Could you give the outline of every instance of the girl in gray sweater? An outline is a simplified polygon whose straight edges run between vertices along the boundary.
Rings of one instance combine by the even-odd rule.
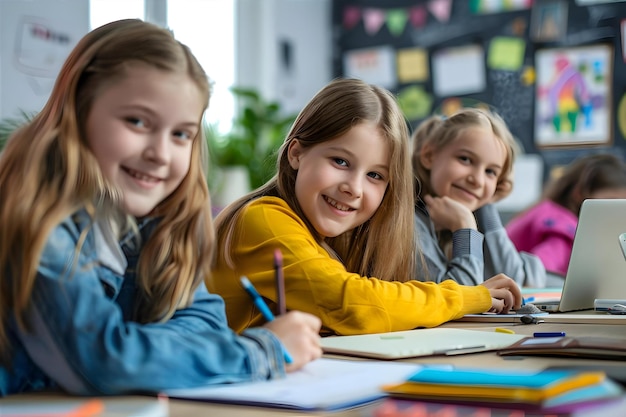
[[[413,167],[417,179],[416,184],[417,201],[415,212],[415,222],[416,234],[422,254],[416,263],[416,277],[437,282],[447,279],[452,279],[464,285],[475,285],[496,274],[503,273],[514,279],[520,286],[541,288],[546,286],[546,271],[540,259],[531,254],[518,251],[510,240],[493,203],[509,195],[512,189],[512,169],[517,145],[505,122],[495,113],[483,109],[465,108],[449,117],[433,116],[423,122],[413,134]]]

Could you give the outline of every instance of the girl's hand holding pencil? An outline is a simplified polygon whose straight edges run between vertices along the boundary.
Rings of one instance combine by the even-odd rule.
[[[307,363],[322,356],[319,332],[321,328],[321,320],[315,316],[310,314],[298,311],[291,311],[283,315],[277,317],[263,326],[273,332],[281,342],[286,350],[291,356],[293,362],[285,365],[288,372],[298,370]]]
[[[319,358],[322,354],[319,332],[321,328],[321,320],[311,314],[295,311],[283,314],[284,308],[284,284],[282,274],[282,261],[274,265],[281,270],[277,275],[277,293],[282,301],[278,302],[280,315],[275,317],[261,296],[246,276],[239,278],[243,287],[268,322],[263,326],[275,334],[283,346],[286,368],[288,372],[297,370],[312,360]]]

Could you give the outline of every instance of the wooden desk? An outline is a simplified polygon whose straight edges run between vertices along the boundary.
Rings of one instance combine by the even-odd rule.
[[[480,367],[502,369],[511,369],[523,367],[527,369],[543,369],[550,366],[568,365],[573,363],[581,365],[597,365],[603,367],[609,364],[626,367],[626,363],[619,361],[533,357],[502,357],[493,352],[482,353],[444,357],[433,357],[409,359],[409,362],[429,364],[450,364],[460,367]],[[367,415],[367,410],[373,409],[375,405],[368,406],[339,413],[302,413],[280,410],[251,407],[229,406],[174,400],[170,400],[170,416],[175,417],[193,417],[203,415],[202,413],[216,417],[237,415],[243,417],[266,417],[278,415],[295,416],[328,415],[338,417],[363,417]],[[495,328],[507,328],[512,330],[516,333],[531,336],[535,332],[547,332],[562,331],[571,336],[598,336],[622,338],[626,336],[626,318],[623,325],[566,324],[550,323],[543,323],[526,325],[518,323],[505,324],[462,322],[449,322],[440,327],[446,327],[483,330],[495,330]],[[336,355],[326,355],[329,357],[344,358],[348,357]]]
[[[428,364],[451,364],[458,367],[480,367],[502,369],[522,368],[527,369],[543,369],[550,366],[571,365],[596,365],[602,367],[609,365],[624,367],[626,363],[622,361],[617,361],[536,357],[502,357],[492,352],[444,357],[433,357],[409,359],[410,362]],[[336,417],[362,417],[367,416],[367,411],[373,409],[375,405],[368,406],[339,413],[306,413],[264,408],[213,404],[200,402],[169,399],[170,417],[197,417],[207,415],[214,417],[229,416],[253,417],[330,415]],[[541,331],[546,332],[563,331],[569,336],[598,336],[622,338],[626,336],[626,319],[623,325],[569,324],[545,323],[525,325],[516,323],[506,324],[459,322],[446,323],[440,327],[447,327],[482,330],[495,330],[495,328],[507,328],[512,330],[516,333],[531,336],[535,332]],[[13,396],[0,400],[0,411],[4,402],[27,398],[34,401],[45,398],[37,393],[24,395]],[[348,358],[343,356],[333,355],[327,357]],[[102,417],[109,417],[113,415],[104,413]]]

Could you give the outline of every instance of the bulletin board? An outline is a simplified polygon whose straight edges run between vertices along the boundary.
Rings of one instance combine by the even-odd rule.
[[[386,88],[395,94],[412,129],[433,113],[450,114],[460,107],[489,107],[501,115],[526,152],[541,155],[546,165],[546,174],[554,167],[566,164],[583,153],[611,152],[626,158],[626,1],[577,0],[332,0],[334,41],[333,70],[335,76],[357,77]]]

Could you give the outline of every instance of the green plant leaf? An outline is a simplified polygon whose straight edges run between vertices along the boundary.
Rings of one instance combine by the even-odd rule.
[[[214,130],[211,134],[207,133],[207,137],[212,163],[217,166],[232,166],[239,165],[246,166],[250,174],[250,183],[253,188],[260,186],[274,175],[276,162],[276,153],[297,115],[284,115],[279,102],[264,100],[259,92],[251,88],[232,87],[230,90],[238,100],[239,109],[233,120],[233,125],[231,131],[224,135],[217,135]]]

